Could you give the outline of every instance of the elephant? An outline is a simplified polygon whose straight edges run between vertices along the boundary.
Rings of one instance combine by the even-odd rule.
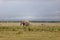
[[[28,20],[22,20],[20,24],[20,25],[25,26],[29,26],[30,24]]]

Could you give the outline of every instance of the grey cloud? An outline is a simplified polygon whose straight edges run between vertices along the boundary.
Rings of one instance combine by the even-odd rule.
[[[57,12],[55,11],[60,11],[60,7],[59,0],[55,1],[57,0],[0,0],[1,1],[0,6],[0,18],[5,19],[20,19],[18,20],[26,18],[33,20],[60,20],[60,19],[59,16],[60,18],[60,13],[59,12],[55,13]],[[29,18],[29,16],[30,16],[30,17]]]

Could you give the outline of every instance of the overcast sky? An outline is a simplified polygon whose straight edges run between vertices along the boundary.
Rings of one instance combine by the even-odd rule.
[[[60,21],[60,0],[0,0],[0,20],[19,20],[24,19],[35,20],[39,21],[43,20],[48,21],[46,20],[51,21]]]

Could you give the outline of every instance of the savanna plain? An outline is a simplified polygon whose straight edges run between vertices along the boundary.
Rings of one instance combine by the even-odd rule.
[[[0,23],[0,40],[60,40],[60,23],[30,23],[30,25],[28,26],[23,26],[25,27],[21,26],[20,27],[20,23],[6,22],[8,23]]]

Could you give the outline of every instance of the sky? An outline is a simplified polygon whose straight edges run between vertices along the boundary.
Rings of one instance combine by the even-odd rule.
[[[43,21],[60,21],[60,0],[0,0],[0,20],[20,20],[25,19],[30,20]]]

